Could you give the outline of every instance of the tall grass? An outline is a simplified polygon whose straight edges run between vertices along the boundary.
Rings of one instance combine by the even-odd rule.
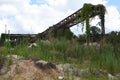
[[[0,47],[0,70],[3,66],[3,64],[5,60],[5,57],[4,52],[2,47]]]
[[[97,48],[96,47],[96,46],[89,47],[89,48],[83,45],[84,44],[78,44],[80,43],[76,41],[78,40],[72,39],[73,40],[68,40],[64,38],[56,39],[53,38],[49,40],[49,43],[47,43],[42,40],[38,40],[37,42],[38,46],[36,46],[38,47],[28,48],[28,42],[24,42],[14,47],[14,50],[11,50],[11,47],[9,43],[5,45],[5,50],[1,52],[0,50],[0,54],[1,53],[8,55],[6,54],[13,54],[21,56],[27,59],[41,59],[54,62],[57,63],[72,63],[78,65],[80,67],[87,67],[98,68],[106,70],[112,74],[114,74],[118,72],[120,72],[120,67],[119,69],[120,63],[120,54],[116,52],[114,52],[114,50],[112,46],[108,44],[104,45],[101,50]],[[0,64],[2,61],[2,56],[0,56]]]

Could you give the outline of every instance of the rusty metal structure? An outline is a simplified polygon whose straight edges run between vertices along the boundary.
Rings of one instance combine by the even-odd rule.
[[[32,43],[36,41],[37,40],[36,37],[37,34],[4,34],[4,32],[1,36],[0,43],[0,45],[4,45],[5,42],[9,42],[11,43],[18,44],[22,42],[20,41],[27,40],[28,40],[28,42]]]
[[[81,17],[80,13],[81,13],[82,8],[78,10],[69,16],[62,20],[56,24],[48,28],[48,29],[41,33],[39,33],[39,37],[44,37],[48,35],[51,31],[55,30],[56,31],[60,29],[67,29],[75,25],[84,21],[86,20],[84,19],[80,19]],[[90,16],[90,17],[94,17],[100,14],[101,14],[102,8],[103,10],[102,6],[94,6],[93,8],[94,12],[93,10],[94,13],[91,15]],[[104,25],[103,24],[103,26],[104,26]],[[104,32],[104,31],[103,30],[103,32]]]
[[[67,17],[56,24],[48,28],[48,29],[41,33],[37,34],[32,34],[37,36],[37,40],[39,38],[43,38],[49,35],[52,31],[56,31],[56,32],[60,29],[67,29],[75,25],[84,21],[85,21],[84,17],[83,19],[81,14],[82,8],[78,10],[72,14]],[[100,15],[102,12],[102,10],[104,6],[103,6],[96,5],[92,7],[92,12],[94,13],[90,15],[90,18],[94,17],[98,15],[99,15],[99,16],[101,19],[102,15],[101,17]],[[6,34],[4,35],[9,35],[10,40],[11,39],[16,39],[14,38],[18,39],[17,38],[29,37],[30,39],[30,34]],[[101,28],[104,28],[104,25],[101,24]],[[104,32],[106,31],[102,31],[102,34],[106,33]],[[2,35],[1,36],[2,38]]]

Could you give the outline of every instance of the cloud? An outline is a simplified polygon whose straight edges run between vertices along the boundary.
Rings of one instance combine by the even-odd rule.
[[[0,16],[3,17],[9,16],[13,16],[17,14],[17,10],[14,6],[7,4],[9,5],[1,5],[0,8]]]
[[[85,3],[102,4],[106,5],[107,1],[108,0],[42,0],[44,1],[36,0],[32,5],[32,1],[30,0],[0,0],[0,33],[6,32],[5,31],[5,24],[7,24],[7,29],[11,31],[11,33],[39,33],[45,30],[49,27],[55,24],[71,14],[75,11],[81,8],[83,5]],[[108,6],[107,9],[109,14],[107,16],[106,14],[106,27],[110,30],[118,30],[118,26],[120,25],[119,21],[120,22],[119,14],[116,7],[114,7]],[[73,27],[72,30],[74,33],[78,34],[79,31],[76,30],[82,30],[77,28],[79,27]],[[116,13],[116,16],[113,16],[113,12],[112,14],[113,11],[115,15]],[[111,26],[112,24],[112,27],[107,27],[107,26]],[[117,26],[115,27],[113,29],[113,26]],[[115,20],[117,21],[114,21]]]
[[[5,19],[7,20],[7,21],[1,24],[0,25],[3,26],[6,24],[9,26],[10,26],[12,27],[8,29],[10,29],[12,33],[17,33],[15,32],[22,33],[29,33],[33,32],[34,33],[38,33],[43,31],[48,28],[48,27],[53,25],[55,24],[67,16],[73,11],[71,10],[69,10],[65,12],[60,11],[54,8],[49,5],[45,4],[41,5],[31,5],[28,0],[28,3],[27,1],[23,1],[23,3],[19,1],[18,3],[16,0],[16,4],[13,2],[10,3],[6,1],[3,1],[3,4],[2,1],[0,3],[4,5],[6,7],[4,8],[0,8],[0,12],[3,12],[0,15],[1,16],[2,16],[0,20],[2,23],[4,18]],[[11,19],[7,17],[12,16],[12,22]],[[5,30],[0,31],[2,32]],[[10,8],[7,8],[8,7]]]
[[[111,31],[120,31],[120,15],[119,11],[118,11],[116,6],[110,6],[108,7],[107,8],[106,21],[106,25],[105,25],[107,28],[108,29]]]

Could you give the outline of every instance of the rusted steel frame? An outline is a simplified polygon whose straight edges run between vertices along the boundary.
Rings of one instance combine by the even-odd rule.
[[[40,34],[41,37],[44,36],[48,35],[50,31],[55,30],[57,30],[63,28],[69,28],[81,22],[85,21],[85,19],[81,20],[77,20],[81,18],[80,12],[82,9],[82,8],[78,10],[66,18],[62,20],[56,24],[48,28],[48,29],[41,33]],[[90,17],[91,18],[97,15],[99,15],[101,10],[100,9],[102,8],[98,7],[97,7],[92,8],[96,11],[94,12],[96,13],[97,10],[97,14],[96,14],[94,14],[94,13],[88,17]]]
[[[52,26],[43,32],[39,34],[44,36],[48,34],[50,29],[57,30],[61,28],[65,28],[66,27],[67,28],[72,27],[68,24],[70,24],[76,20],[77,16],[79,13],[81,9],[80,9],[74,13],[61,21],[58,23]],[[69,27],[67,26],[69,25]],[[75,24],[75,23],[74,22],[74,24]],[[73,27],[73,24],[72,25]]]

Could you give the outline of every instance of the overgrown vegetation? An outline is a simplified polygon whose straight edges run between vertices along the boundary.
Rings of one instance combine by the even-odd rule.
[[[88,48],[83,44],[78,42],[77,40],[73,38],[74,39],[69,40],[63,37],[62,37],[58,39],[54,38],[52,38],[48,40],[39,40],[37,41],[38,47],[28,48],[28,43],[24,42],[26,43],[18,45],[13,49],[15,50],[11,50],[11,48],[10,44],[7,43],[6,46],[7,47],[1,48],[0,53],[1,53],[1,57],[4,55],[13,54],[25,57],[27,59],[41,59],[54,62],[57,63],[72,63],[78,65],[80,67],[88,67],[88,65],[90,65],[94,68],[99,68],[105,70],[106,70],[111,73],[114,74],[118,72],[120,72],[120,67],[119,69],[120,63],[120,54],[119,50],[114,50],[114,47],[112,45],[114,44],[114,42],[112,42],[113,44],[105,44],[104,45],[101,49],[100,46],[92,46]],[[0,57],[1,63],[2,65],[2,57],[1,59]],[[119,49],[120,46],[116,47]]]
[[[100,15],[102,29],[102,33],[104,36],[104,20],[105,8],[104,6],[100,5],[97,7],[102,6],[100,9],[103,10],[102,13],[96,12],[96,10],[94,6],[90,4],[85,4],[81,14],[83,19],[85,19],[86,23],[86,34],[81,35],[78,38],[73,35],[70,31],[69,29],[61,30],[57,32],[53,31],[54,32],[49,35],[49,38],[44,40],[38,39],[36,43],[37,43],[37,47],[32,47],[30,48],[28,47],[29,43],[27,39],[24,39],[19,43],[20,44],[13,47],[12,48],[12,43],[8,42],[4,42],[4,46],[0,47],[0,68],[1,68],[3,63],[6,56],[7,55],[13,55],[13,54],[21,56],[25,58],[26,59],[40,59],[50,61],[56,63],[70,63],[75,65],[79,67],[80,68],[87,68],[91,69],[92,68],[96,68],[104,70],[107,70],[105,71],[114,75],[117,73],[120,73],[120,67],[119,69],[120,63],[120,32],[112,32],[107,35],[106,36],[106,42],[108,42],[102,45],[102,46],[99,44],[100,42],[101,37],[98,36],[101,34],[101,30],[99,33],[99,29],[95,27],[91,28],[90,27],[89,23],[89,19],[92,14],[93,18],[96,14],[100,14],[99,17]],[[88,48],[84,43],[86,42],[86,35],[87,33],[87,42],[99,42],[95,45],[93,45]],[[96,78],[95,79],[91,73],[90,75],[90,79],[88,80],[95,80]],[[5,41],[5,37],[5,36],[0,40],[2,45],[3,41]],[[91,10],[94,9],[95,9],[95,10]],[[93,11],[95,12],[90,12]],[[92,34],[92,38],[91,36]],[[98,39],[99,37],[100,39]],[[11,63],[10,61],[9,63]],[[102,8],[104,9],[101,9]],[[90,32],[91,31],[93,32]]]
[[[105,15],[104,17],[106,10],[106,9],[103,5],[99,4],[100,5],[94,5],[86,3],[87,4],[84,4],[82,9],[78,16],[78,21],[83,21],[82,23],[84,24],[84,20],[86,24],[86,38],[87,46],[89,46],[90,38],[90,18],[93,18],[98,15],[101,20],[100,23],[102,34],[102,41],[104,41],[105,37],[105,29],[104,25],[105,19],[104,21]],[[80,19],[79,17],[80,15]]]

